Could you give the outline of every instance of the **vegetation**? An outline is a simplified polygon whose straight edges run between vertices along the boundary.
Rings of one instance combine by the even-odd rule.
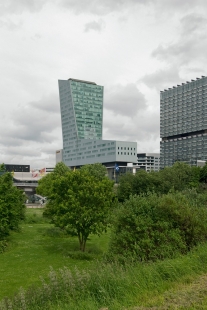
[[[158,309],[206,309],[207,304],[206,293],[205,276],[199,277],[201,275],[207,273],[207,255],[206,257],[207,245],[197,248],[185,256],[149,264],[143,264],[132,265],[128,264],[123,267],[115,263],[111,264],[96,263],[88,269],[62,267],[57,271],[51,268],[48,277],[41,278],[41,284],[26,290],[21,288],[18,294],[13,298],[5,299],[0,302],[0,310],[14,309],[13,310],[25,309],[30,310],[35,309],[56,310],[54,309],[64,310],[68,309],[75,310],[87,310],[108,309],[112,310],[129,309]],[[194,278],[195,283],[192,283]]]
[[[87,251],[84,253],[80,252],[76,238],[67,236],[59,229],[50,224],[46,218],[42,216],[43,209],[39,208],[28,208],[26,211],[25,220],[20,223],[21,232],[12,231],[8,239],[8,245],[4,253],[0,255],[0,300],[6,296],[10,297],[15,294],[20,287],[23,287],[25,291],[30,286],[38,287],[41,283],[40,277],[46,278],[51,266],[56,270],[66,267],[73,271],[76,267],[80,270],[88,268],[94,264],[94,260],[100,260],[103,254],[107,251],[108,245],[108,234],[104,234],[100,237],[92,235],[87,245]]]
[[[91,176],[95,177],[96,179],[100,180],[104,179],[107,175],[107,171],[105,166],[99,163],[94,163],[96,164],[91,164],[85,165],[80,168],[81,171],[85,171],[87,173]]]
[[[2,252],[5,248],[6,243],[5,238],[9,235],[11,230],[18,230],[20,221],[24,218],[24,213],[25,209],[24,200],[25,198],[23,192],[22,192],[13,186],[13,182],[12,175],[9,173],[4,172],[4,173],[0,175],[0,252]],[[0,169],[2,172],[4,168],[1,164]]]
[[[69,309],[87,310],[108,309],[112,310],[125,309],[179,309],[207,309],[206,291],[198,290],[198,300],[195,294],[198,284],[191,284],[189,290],[194,298],[180,298],[180,290],[202,274],[198,281],[202,287],[206,280],[207,266],[207,194],[205,187],[207,168],[190,167],[182,162],[161,171],[148,173],[140,171],[135,175],[123,175],[117,190],[119,204],[117,205],[113,184],[105,175],[105,169],[101,164],[89,165],[72,171],[62,163],[57,165],[53,173],[49,174],[39,182],[38,193],[49,198],[44,211],[46,217],[42,217],[42,209],[29,209],[23,222],[24,208],[14,207],[12,224],[8,228],[8,235],[9,246],[0,257],[1,284],[0,297],[6,297],[0,304],[0,310],[15,309]],[[11,175],[3,172],[0,177],[0,193],[4,193],[4,186],[8,185]],[[11,201],[9,194],[2,195],[4,204],[0,198],[0,206]],[[8,222],[10,213],[4,212],[0,223]],[[14,298],[14,294],[20,286],[24,286]],[[110,229],[108,233],[104,233],[110,222]],[[15,232],[22,223],[20,233]],[[79,239],[79,248],[76,241],[77,235]]]
[[[86,242],[90,234],[95,234],[99,235],[106,230],[109,218],[115,196],[113,190],[113,184],[105,175],[101,169],[97,170],[96,169],[100,165],[95,165],[95,169],[90,164],[81,169],[73,171],[64,170],[64,173],[56,173],[61,166],[56,166],[56,169],[50,178],[45,179],[48,188],[50,188],[49,198],[49,202],[47,203],[44,215],[50,218],[55,225],[66,231],[69,235],[78,236],[79,243],[81,251],[85,251]],[[42,178],[40,186],[44,187],[44,178]],[[50,183],[48,187],[48,179]]]
[[[78,236],[79,243],[81,251],[85,251],[86,242],[90,234],[95,234],[99,235],[106,230],[109,213],[111,209],[114,197],[113,190],[113,183],[106,178],[98,181],[95,177],[90,176],[83,171],[76,171],[72,172],[68,172],[65,176],[54,181],[53,186],[53,193],[50,197],[50,200],[46,206],[45,214],[50,217],[55,225],[56,226],[66,230],[68,234]]]
[[[160,196],[154,193],[146,195],[132,196],[119,207],[114,216],[113,227],[113,233],[111,238],[110,253],[134,260],[145,261],[168,258],[174,257],[179,254],[184,254],[195,246],[207,240],[207,208],[202,206],[198,207],[187,199],[184,194],[175,192]]]
[[[52,187],[53,181],[54,181],[62,176],[63,176],[68,172],[70,171],[70,167],[69,169],[64,163],[60,162],[55,167],[53,172],[48,174],[38,181],[38,188],[37,186],[36,192],[44,197],[46,197],[49,199],[52,194]]]
[[[147,172],[143,170],[139,170],[135,175],[129,174],[124,175],[120,177],[120,182],[117,193],[119,201],[122,202],[129,199],[130,195],[139,195],[145,193],[151,192],[155,192],[161,194],[167,194],[171,190],[180,191],[184,190],[188,188],[196,188],[199,186],[200,176],[201,171],[199,167],[191,167],[184,163],[180,162],[176,162],[172,167],[167,167],[162,170],[158,172]]]

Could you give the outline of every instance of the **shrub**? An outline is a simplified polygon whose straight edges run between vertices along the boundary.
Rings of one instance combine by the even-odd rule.
[[[10,173],[6,173],[0,176],[0,215],[1,213],[0,220],[0,240],[2,240],[7,236],[9,235],[11,229],[12,230],[17,230],[19,225],[20,221],[24,219],[25,213],[24,195],[22,191],[21,191],[15,187],[13,185],[12,175]]]
[[[144,261],[174,257],[179,254],[184,254],[194,246],[207,239],[207,209],[202,207],[197,207],[191,206],[187,198],[182,193],[171,193],[161,196],[154,194],[136,196],[132,196],[119,207],[114,214],[112,234],[110,243],[109,252],[112,255],[124,256],[135,260]]]

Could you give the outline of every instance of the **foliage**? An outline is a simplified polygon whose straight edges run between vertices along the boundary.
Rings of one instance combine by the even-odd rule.
[[[10,230],[14,230],[18,229],[19,225],[19,223],[24,217],[25,208],[24,201],[24,194],[20,190],[13,186],[13,181],[12,176],[10,173],[6,173],[0,176],[0,240],[9,235]]]
[[[54,178],[51,187],[51,192],[49,202],[47,203],[44,215],[50,217],[55,226],[66,229],[69,234],[78,236],[81,251],[85,251],[85,245],[89,235],[92,234],[96,234],[100,235],[104,230],[105,232],[108,222],[108,216],[112,206],[114,198],[113,183],[107,177],[99,178],[88,173],[87,169],[80,169],[78,170],[65,172],[65,175],[59,175]]]
[[[207,163],[205,163],[204,167],[201,168],[200,173],[200,182],[207,183]]]
[[[167,257],[173,257],[180,253],[185,253],[199,243],[207,240],[207,209],[203,207],[196,207],[190,204],[187,198],[182,193],[171,193],[161,196],[154,194],[132,196],[121,205],[116,211],[113,223],[114,223],[110,246],[110,253],[123,256],[130,257],[135,260],[144,261],[159,259],[163,259]]]
[[[0,268],[2,271],[0,281],[0,300],[4,297],[13,295],[21,286],[25,289],[29,286],[33,285],[37,286],[41,284],[40,276],[45,277],[48,275],[49,266],[53,266],[54,269],[58,269],[67,266],[73,270],[77,267],[80,269],[93,268],[95,261],[101,260],[103,252],[107,252],[109,236],[105,233],[100,236],[91,235],[89,240],[87,242],[87,251],[80,253],[77,237],[70,237],[60,230],[47,222],[26,224],[23,220],[21,223],[21,232],[12,231],[7,241],[8,242],[0,243],[0,251],[5,248],[1,249],[1,245],[4,247],[8,244],[7,248],[3,255],[0,255]],[[43,208],[27,208],[25,218],[28,223],[27,218],[35,212],[39,218],[43,212]],[[87,260],[80,255],[82,254],[87,256]]]
[[[129,198],[131,194],[132,195],[139,195],[143,193],[153,192],[163,194],[167,194],[171,190],[181,191],[188,188],[198,187],[200,178],[200,167],[192,167],[182,162],[177,162],[171,167],[167,167],[162,170],[158,172],[147,172],[143,170],[138,170],[135,175],[129,174],[124,175],[120,177],[120,183],[117,192],[119,201],[122,202]]]
[[[0,176],[4,174],[6,170],[5,167],[5,165],[4,164],[0,164]]]
[[[0,171],[5,171],[6,169],[5,170],[5,165],[4,164],[0,164]]]
[[[206,254],[207,246],[203,245],[187,255],[171,260],[160,261],[149,264],[141,264],[133,265],[127,264],[123,267],[115,263],[109,264],[93,263],[91,270],[81,270],[77,268],[75,270],[65,267],[56,271],[51,267],[47,278],[41,276],[41,283],[39,287],[31,287],[28,289],[21,288],[16,296],[3,299],[0,303],[0,310],[6,310],[12,309],[14,310],[25,309],[30,310],[35,309],[57,309],[61,310],[65,309],[80,310],[111,309],[115,310],[124,309],[173,309],[177,309],[183,306],[182,309],[206,309],[205,305],[206,291],[205,286],[206,278],[204,274],[200,279],[198,277],[207,271],[207,258]],[[183,293],[183,288],[193,288],[192,283],[194,277],[198,295],[192,297],[192,291],[186,291],[186,297]],[[185,298],[192,299],[187,308],[183,303]],[[182,291],[175,300],[175,291],[179,292]]]
[[[85,165],[80,168],[81,171],[84,171],[90,175],[96,178],[101,180],[102,179],[106,177],[107,173],[106,167],[100,163],[94,163],[96,164],[91,164]]]
[[[70,172],[70,168],[69,168],[62,162],[59,163],[55,165],[54,171],[48,174],[38,181],[38,186],[36,190],[37,193],[45,197],[49,198],[52,193],[52,187],[53,181],[59,177],[65,175],[69,170]]]

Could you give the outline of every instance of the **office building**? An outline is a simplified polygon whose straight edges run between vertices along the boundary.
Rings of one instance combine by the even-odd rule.
[[[60,150],[56,150],[56,164],[60,162],[63,162],[63,149],[58,149]]]
[[[160,169],[160,154],[158,153],[138,153],[137,156],[137,162],[138,168],[142,169],[148,172],[155,171],[159,171]]]
[[[5,165],[5,170],[8,172],[30,172],[30,165],[21,165],[17,164],[19,165],[13,164],[5,164],[4,167]]]
[[[56,151],[56,162],[63,161],[68,166],[72,168],[81,166],[86,164],[101,163],[105,165],[107,169],[114,168],[116,163],[120,166],[126,167],[128,163],[137,163],[137,142],[129,142],[109,140],[102,140],[103,108],[103,97],[104,87],[96,84],[97,83],[68,78],[68,80],[59,80],[59,90],[61,114],[63,145],[63,150]]]
[[[161,168],[168,166],[172,166],[177,161],[185,162],[190,165],[196,166],[199,161],[207,161],[207,77],[203,76],[195,80],[191,80],[191,82],[182,83],[182,85],[173,86],[167,90],[161,91],[160,98],[160,134],[161,138],[160,149],[160,164]]]

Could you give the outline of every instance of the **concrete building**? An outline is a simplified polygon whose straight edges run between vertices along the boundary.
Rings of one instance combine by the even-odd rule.
[[[63,145],[62,155],[60,150],[56,151],[56,163],[62,160],[66,165],[72,168],[81,166],[87,164],[100,163],[104,164],[109,171],[112,166],[114,171],[115,165],[126,167],[128,163],[137,163],[137,142],[129,142],[109,140],[102,140],[103,108],[103,99],[104,87],[96,84],[97,83],[80,80],[70,78],[69,80],[58,80],[61,114]],[[115,171],[111,172],[113,176]]]
[[[162,169],[166,166],[172,166],[177,161],[185,162],[196,167],[198,161],[207,161],[207,77],[203,76],[195,80],[191,80],[191,82],[182,83],[182,85],[173,86],[167,90],[161,91],[160,96],[160,134],[161,138],[160,149],[160,165]]]
[[[63,162],[63,149],[58,149],[60,150],[56,150],[56,164],[60,162]]]
[[[138,153],[137,156],[137,162],[138,168],[142,169],[148,172],[153,171],[159,171],[160,169],[160,154],[158,153]]]
[[[5,171],[11,173],[13,178],[13,185],[22,190],[29,196],[34,195],[36,191],[36,187],[38,186],[38,182],[41,178],[54,170],[54,168],[50,168],[34,169],[30,169],[30,165],[10,164],[5,164]],[[6,172],[1,171],[0,175]]]

